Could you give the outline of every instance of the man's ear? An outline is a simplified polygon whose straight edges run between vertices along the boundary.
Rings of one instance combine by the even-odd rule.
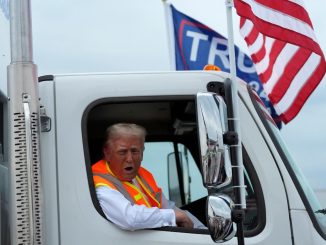
[[[102,152],[105,157],[108,153],[110,149],[109,148],[109,144],[105,144],[102,149]]]

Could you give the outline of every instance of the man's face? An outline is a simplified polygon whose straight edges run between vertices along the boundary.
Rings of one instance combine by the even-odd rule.
[[[117,177],[120,181],[131,181],[137,174],[142,161],[143,153],[143,144],[142,140],[138,137],[133,135],[121,134],[121,136],[113,139],[109,142],[107,142],[103,150],[105,159],[109,164],[112,171]]]

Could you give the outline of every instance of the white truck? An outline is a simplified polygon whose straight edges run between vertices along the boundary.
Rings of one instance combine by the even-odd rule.
[[[314,190],[317,197],[322,206],[325,206],[326,204],[326,189],[316,189]]]
[[[1,245],[34,244],[57,245],[90,244],[212,244],[216,241],[228,244],[326,244],[326,211],[319,204],[313,192],[288,152],[272,119],[254,92],[244,83],[238,80],[238,98],[243,168],[234,162],[234,150],[237,146],[236,133],[231,130],[235,99],[231,92],[229,74],[221,72],[195,71],[191,72],[119,73],[52,75],[37,78],[36,66],[32,63],[31,40],[29,25],[29,2],[25,0],[11,2],[11,63],[8,67],[8,92],[2,91],[0,99],[0,139]],[[135,231],[121,230],[104,217],[96,197],[91,170],[91,165],[101,158],[101,150],[106,127],[117,122],[133,122],[144,126],[148,132],[145,149],[144,166],[150,169],[165,191],[165,195],[182,208],[190,211],[207,226],[207,230],[168,227]],[[237,173],[239,168],[243,174],[245,190]],[[233,221],[237,221],[238,236],[234,237],[236,227]],[[241,222],[241,210],[246,214]],[[245,205],[241,201],[241,192],[245,200]]]

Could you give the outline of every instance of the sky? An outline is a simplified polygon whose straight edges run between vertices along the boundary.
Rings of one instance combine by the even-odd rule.
[[[81,0],[58,0],[54,1],[44,0],[32,0],[33,31],[34,49],[34,60],[38,67],[39,75],[69,73],[128,71],[161,71],[170,70],[170,58],[165,14],[162,0],[95,0],[91,1]],[[308,100],[297,117],[282,128],[281,133],[290,151],[307,177],[314,189],[326,188],[326,132],[324,128],[326,124],[326,77],[323,80]],[[180,11],[207,25],[222,35],[227,36],[225,5],[224,0],[171,0],[175,7]],[[326,47],[326,32],[323,26],[326,21],[326,16],[324,12],[326,5],[326,0],[306,0],[305,5],[314,26],[315,32],[320,45],[325,55]],[[235,42],[244,52],[248,53],[247,48],[239,33],[238,25],[239,19],[233,10],[233,18]]]

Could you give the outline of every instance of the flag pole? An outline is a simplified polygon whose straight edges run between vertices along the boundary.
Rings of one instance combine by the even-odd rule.
[[[170,70],[176,70],[175,52],[174,41],[174,32],[171,7],[169,1],[167,0],[162,0],[164,12],[165,19],[166,25],[166,29],[168,42],[169,62],[169,66]]]
[[[245,197],[245,191],[242,155],[242,150],[240,128],[238,97],[238,90],[237,86],[236,73],[236,63],[234,43],[233,28],[232,12],[233,4],[233,0],[226,0],[225,3],[226,7],[227,19],[228,43],[229,58],[230,64],[230,68],[231,80],[229,86],[231,89],[231,95],[232,107],[233,111],[228,112],[228,118],[229,130],[237,133],[238,137],[238,141],[235,145],[231,145],[230,148],[232,162],[233,184],[236,188],[235,189],[235,207],[234,214],[235,220],[234,220],[237,224],[237,232],[238,244],[244,244],[243,226],[244,210],[246,208]]]

